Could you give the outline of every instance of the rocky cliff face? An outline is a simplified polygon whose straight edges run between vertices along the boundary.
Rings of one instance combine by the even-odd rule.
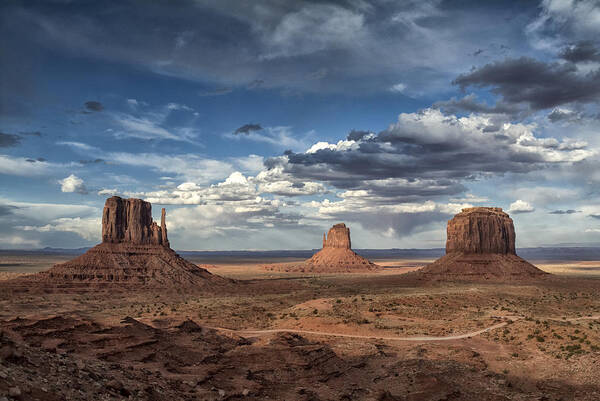
[[[512,219],[501,208],[493,207],[476,207],[464,209],[451,220],[447,224],[447,233],[446,254],[461,252],[467,254],[515,254],[515,232]]]
[[[485,281],[489,280],[502,281],[537,279],[547,274],[515,254],[515,232],[512,219],[501,208],[491,207],[476,207],[464,209],[448,222],[447,232],[446,255],[416,272],[415,276],[420,279],[438,281]]]
[[[160,226],[152,220],[151,204],[140,199],[123,199],[119,197],[111,197],[106,201],[102,217],[102,243],[95,246],[82,255],[70,261],[56,265],[47,271],[30,276],[28,282],[33,283],[37,282],[50,286],[84,286],[84,288],[103,288],[108,284],[120,284],[134,289],[151,287],[162,288],[172,288],[179,290],[210,289],[214,286],[232,285],[234,281],[214,275],[177,255],[170,247],[168,239],[165,219],[166,215],[164,207],[162,210]]]
[[[326,237],[324,234],[323,243],[323,248],[334,248],[351,249],[350,230],[344,223],[335,224],[328,232]]]
[[[103,212],[102,221],[102,243],[126,243],[144,245],[161,245],[169,247],[165,219],[165,208],[162,209],[161,224],[160,228],[152,218],[151,204],[140,199],[125,199],[115,196],[107,199]]]

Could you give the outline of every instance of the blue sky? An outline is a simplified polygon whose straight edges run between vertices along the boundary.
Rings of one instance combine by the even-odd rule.
[[[558,244],[600,245],[599,157],[600,91],[600,6],[593,0],[545,0],[540,2],[388,1],[189,1],[172,4],[165,2],[18,1],[3,3],[0,19],[0,248],[81,247],[99,242],[101,209],[107,196],[141,197],[153,203],[155,214],[165,206],[171,242],[176,249],[303,249],[319,247],[322,232],[340,220],[351,227],[355,248],[427,248],[444,246],[446,221],[465,206],[502,206],[515,220],[518,247]]]

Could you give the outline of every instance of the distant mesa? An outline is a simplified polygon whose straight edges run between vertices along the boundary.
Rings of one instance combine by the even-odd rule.
[[[281,264],[264,266],[269,270],[296,272],[335,273],[352,272],[368,272],[377,271],[382,268],[351,250],[350,230],[343,222],[335,225],[323,236],[323,248],[309,259],[299,264]]]
[[[56,265],[47,271],[22,278],[28,280],[59,284],[84,284],[95,285],[120,284],[147,287],[170,287],[178,289],[206,288],[233,283],[232,281],[215,275],[182,258],[171,249],[167,235],[166,220],[166,211],[162,209],[160,227],[152,218],[151,203],[138,199],[125,199],[116,196],[106,199],[102,217],[102,243],[90,249],[84,254],[70,261]]]
[[[548,274],[516,255],[515,246],[515,233],[513,221],[500,207],[476,207],[464,209],[452,219],[448,221],[447,230],[446,255],[421,269],[417,274],[422,278],[434,280],[472,279],[497,280],[515,280],[541,277]]]

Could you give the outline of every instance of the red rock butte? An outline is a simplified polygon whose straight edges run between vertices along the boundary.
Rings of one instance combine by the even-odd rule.
[[[482,280],[518,280],[528,278],[537,278],[547,274],[515,254],[515,233],[513,221],[500,207],[475,207],[464,209],[448,222],[447,229],[446,255],[421,269],[417,274],[423,278],[437,280],[469,279]]]
[[[266,266],[267,269],[272,270],[298,272],[333,273],[378,271],[381,267],[373,263],[351,250],[350,230],[344,223],[335,224],[323,237],[323,248],[309,259],[299,264],[283,264]]]
[[[82,255],[70,261],[56,265],[47,271],[23,278],[23,280],[52,284],[102,286],[110,284],[119,284],[136,287],[171,287],[178,290],[183,289],[205,288],[229,284],[233,281],[215,275],[182,258],[170,248],[167,233],[165,208],[162,209],[160,227],[152,218],[151,203],[138,199],[125,199],[115,196],[106,200],[102,218],[102,243],[95,246]]]

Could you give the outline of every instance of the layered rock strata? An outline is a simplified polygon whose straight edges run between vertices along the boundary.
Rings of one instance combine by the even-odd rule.
[[[106,201],[102,217],[102,243],[92,248],[82,255],[70,261],[56,265],[47,271],[28,277],[27,280],[69,284],[118,284],[153,287],[198,288],[230,284],[231,281],[215,275],[182,258],[170,248],[166,225],[166,211],[162,209],[160,227],[152,218],[151,204],[140,199],[123,199],[119,197],[111,197]]]
[[[323,248],[309,259],[301,263],[272,265],[266,266],[267,269],[271,270],[297,272],[312,272],[319,273],[377,271],[380,267],[351,250],[350,230],[344,223],[335,224],[323,237]]]
[[[469,279],[500,280],[507,280],[539,277],[547,274],[515,254],[515,232],[512,219],[501,208],[493,207],[476,207],[464,209],[452,219],[448,221],[447,230],[446,255],[420,270],[417,274],[424,278],[435,280]]]

